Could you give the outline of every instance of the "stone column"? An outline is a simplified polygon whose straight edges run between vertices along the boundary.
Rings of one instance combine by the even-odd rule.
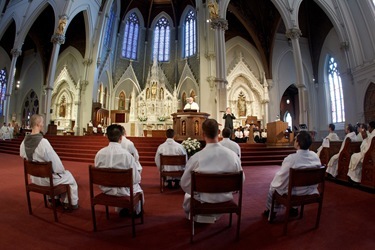
[[[267,79],[267,81],[264,77],[264,94],[262,102],[263,104],[263,122],[262,127],[265,128],[266,128],[267,124],[269,121],[268,104],[270,100],[269,95],[268,88],[271,84],[272,86],[272,79]]]
[[[13,49],[11,50],[12,58],[11,65],[9,73],[8,81],[8,85],[5,96],[6,97],[5,101],[4,114],[4,122],[8,124],[11,118],[10,111],[10,99],[12,92],[13,87],[14,79],[16,68],[16,63],[19,56],[21,55],[22,51],[19,49]]]
[[[292,28],[286,31],[286,37],[291,40],[293,49],[293,56],[295,65],[296,75],[296,87],[298,88],[299,96],[299,123],[302,124],[307,124],[307,115],[305,111],[305,106],[306,108],[304,97],[305,84],[303,72],[303,68],[301,52],[299,42],[299,38],[302,34],[300,29],[296,28]]]
[[[228,28],[228,21],[222,18],[216,18],[211,20],[211,27],[215,32],[215,39],[216,65],[216,77],[215,81],[218,92],[218,111],[225,111],[227,104],[227,94],[226,87],[228,83],[226,79],[226,62],[225,39],[225,32]]]
[[[53,43],[53,47],[49,68],[47,79],[47,87],[45,88],[46,92],[46,112],[45,123],[45,127],[47,127],[50,122],[51,114],[50,115],[51,102],[51,98],[53,89],[57,62],[61,43],[62,44],[64,44],[65,40],[65,36],[57,33],[52,36],[51,41]]]

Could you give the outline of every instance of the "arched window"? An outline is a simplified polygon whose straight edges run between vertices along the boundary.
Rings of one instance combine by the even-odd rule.
[[[3,112],[5,97],[7,85],[7,73],[5,68],[1,70],[0,71],[0,115],[3,115]]]
[[[122,50],[122,56],[128,59],[136,60],[137,56],[137,46],[138,42],[139,26],[139,20],[137,15],[133,12],[134,13],[131,13],[127,19],[125,26],[125,30],[124,35]]]
[[[34,114],[38,114],[39,110],[39,102],[38,97],[34,91],[32,89],[26,98],[23,107],[22,121],[22,125],[25,126],[29,127],[30,125],[30,117]]]
[[[185,19],[185,30],[184,35],[185,35],[184,39],[185,51],[185,57],[188,57],[196,54],[196,13],[192,10],[190,10],[187,15]]]
[[[164,62],[169,61],[170,50],[169,45],[170,47],[170,26],[169,22],[166,17],[161,17],[157,22],[155,26],[154,33],[153,55],[153,59],[154,58],[156,57],[159,62]]]
[[[293,126],[292,121],[292,117],[291,115],[287,110],[284,116],[284,121],[288,123],[288,127],[291,128],[293,127],[292,124]]]
[[[331,106],[332,120],[333,123],[345,122],[345,113],[344,106],[343,93],[341,79],[338,69],[338,67],[337,63],[334,58],[331,56],[329,57],[328,66],[328,73],[329,89]]]
[[[112,39],[112,34],[113,26],[115,18],[115,3],[113,3],[111,7],[110,11],[108,15],[107,25],[104,40],[104,45],[106,48],[110,48]]]

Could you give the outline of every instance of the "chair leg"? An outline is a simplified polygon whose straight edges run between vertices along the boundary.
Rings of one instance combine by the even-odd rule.
[[[163,193],[164,181],[164,180],[163,176],[160,176],[160,192]]]
[[[230,213],[229,223],[229,227],[231,227],[232,223],[232,213]]]
[[[193,238],[195,233],[194,230],[194,215],[190,212],[191,229],[191,243],[193,243]]]
[[[51,197],[54,197],[50,200],[52,201],[52,207],[54,215],[55,222],[58,222],[57,212],[56,205],[56,200],[55,200],[54,196],[51,195]]]
[[[273,219],[274,210],[275,200],[272,196],[271,210],[269,212],[268,219],[270,223],[272,222],[274,218]]]
[[[93,231],[95,232],[97,231],[96,220],[95,209],[95,205],[93,205],[91,206],[92,214],[93,227]]]
[[[289,216],[290,209],[291,207],[289,203],[286,207],[285,215],[284,224],[283,235],[286,235],[287,233],[287,228]]]
[[[304,210],[304,205],[301,205],[300,218],[300,220],[303,216]]]
[[[109,219],[109,211],[108,206],[105,206],[106,210],[106,217],[108,221]]]
[[[317,218],[315,228],[316,230],[319,226],[320,219],[322,208],[322,201],[320,201],[319,204]]]
[[[46,208],[48,207],[47,204],[47,200],[46,195],[43,195],[44,200],[44,204]]]
[[[73,209],[72,208],[72,204],[71,197],[70,188],[68,184],[67,187],[67,192],[66,190],[67,194],[69,207],[69,210],[72,211]]]
[[[142,196],[139,202],[141,203],[141,224],[144,224],[144,214],[143,208],[143,204],[142,200],[143,202],[143,198]]]
[[[239,240],[240,232],[240,228],[241,216],[241,212],[238,212],[237,215],[238,219],[237,220],[237,227],[236,238],[237,242]]]
[[[132,224],[132,236],[134,239],[136,235],[135,228],[135,221],[136,211],[134,210],[134,206],[132,209],[133,211],[131,212]]]
[[[28,204],[29,214],[32,215],[32,211],[31,204],[30,195],[29,191],[26,191],[27,199]]]

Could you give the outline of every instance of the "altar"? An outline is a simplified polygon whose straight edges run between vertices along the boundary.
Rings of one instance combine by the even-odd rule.
[[[175,139],[178,140],[184,140],[188,138],[190,138],[200,140],[204,140],[203,135],[202,127],[202,123],[210,116],[210,114],[201,112],[178,112],[172,114],[173,120],[173,128],[175,132]]]

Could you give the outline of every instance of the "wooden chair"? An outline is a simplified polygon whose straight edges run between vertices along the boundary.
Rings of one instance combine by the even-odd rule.
[[[89,173],[90,195],[92,214],[94,232],[97,230],[95,212],[95,205],[104,205],[106,209],[106,218],[109,219],[109,215],[108,206],[113,206],[123,208],[127,208],[131,214],[132,222],[132,234],[135,238],[135,206],[137,206],[138,202],[141,202],[141,225],[144,221],[143,214],[143,193],[139,192],[135,194],[133,192],[133,179],[132,168],[128,169],[95,168],[95,167],[89,164]],[[108,195],[101,192],[95,195],[94,190],[94,184],[109,187],[128,187],[130,191],[130,196],[118,196]]]
[[[47,207],[47,201],[46,196],[48,195],[51,199],[52,203],[52,207],[54,215],[55,221],[58,222],[56,207],[56,205],[54,197],[65,193],[68,195],[69,207],[71,210],[71,205],[70,188],[68,184],[62,184],[54,186],[52,174],[53,173],[52,168],[52,162],[35,162],[24,159],[24,172],[26,192],[27,199],[29,212],[31,216],[32,212],[30,197],[30,192],[34,192],[42,194],[44,198],[45,207]],[[49,178],[50,182],[50,186],[42,186],[29,182],[29,175],[36,177]]]
[[[237,213],[237,226],[236,239],[239,240],[240,224],[241,219],[242,199],[243,177],[243,171],[235,173],[212,174],[193,172],[191,174],[191,191],[190,210],[191,232],[191,242],[193,242],[194,232],[194,215],[211,214],[219,214],[228,213],[230,214],[229,223],[229,228],[232,223],[232,213]],[[233,200],[227,202],[217,203],[202,203],[193,198],[195,193],[215,193],[238,192],[238,197],[237,201]]]
[[[165,155],[161,154],[160,157],[160,190],[161,194],[163,192],[164,184],[165,181],[167,176],[172,177],[180,177],[183,175],[184,171],[185,170],[168,171],[168,166],[181,166],[185,167],[186,163],[186,155]]]
[[[318,167],[299,169],[295,169],[291,168],[289,174],[289,179],[288,194],[281,195],[276,191],[273,193],[271,211],[270,210],[271,216],[274,212],[274,206],[275,202],[284,205],[286,208],[285,214],[284,229],[283,234],[286,235],[287,231],[287,227],[290,209],[295,206],[301,206],[300,217],[301,218],[303,217],[304,205],[315,203],[319,203],[318,211],[316,221],[315,228],[319,228],[319,224],[322,207],[324,191],[324,186],[326,166],[322,166]],[[319,189],[318,187],[319,194],[305,195],[292,195],[292,191],[294,187],[309,186],[319,184]],[[271,223],[273,218],[271,217]]]

